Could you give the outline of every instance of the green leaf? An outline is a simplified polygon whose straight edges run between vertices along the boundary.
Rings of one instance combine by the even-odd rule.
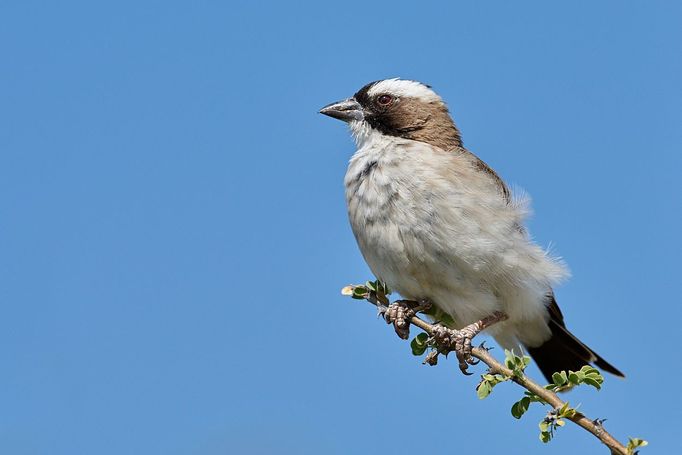
[[[506,367],[512,370],[513,370],[515,365],[514,360],[514,356],[513,351],[506,350],[504,351],[505,355],[505,363]]]
[[[567,383],[567,379],[565,371],[561,371],[563,372],[557,372],[553,373],[552,377],[553,383],[557,386],[561,386]]]
[[[485,380],[482,380],[479,384],[476,389],[477,391],[477,395],[479,399],[485,399],[492,392],[492,388],[491,383]]]
[[[529,397],[524,397],[512,405],[511,412],[512,416],[516,418],[516,419],[520,419],[528,409],[531,401]]]
[[[591,379],[597,382],[601,385],[604,381],[604,377],[600,375],[590,374],[588,375],[586,375],[584,379]]]
[[[628,454],[633,454],[638,453],[634,450],[640,447],[644,447],[648,445],[648,441],[638,438],[629,438],[628,445],[627,443],[627,448]]]
[[[421,356],[425,352],[428,347],[428,343],[427,342],[429,337],[427,333],[422,332],[413,339],[410,344],[413,355],[417,356]]]
[[[570,373],[569,371],[568,378],[569,382],[574,385],[577,385],[581,383],[581,378],[576,373],[571,371]]]
[[[584,383],[592,386],[598,390],[602,389],[601,388],[601,386],[600,382],[591,377],[585,377],[583,380]]]
[[[582,367],[580,371],[585,375],[594,374],[601,376],[601,373],[595,368],[589,365],[586,365]]]
[[[551,441],[552,435],[551,437],[551,433],[544,431],[540,433],[540,439],[543,443],[547,443]]]
[[[365,297],[368,291],[366,287],[362,286],[358,286],[353,289],[352,298],[357,299],[365,299]]]
[[[517,419],[521,418],[524,412],[521,408],[520,401],[516,401],[512,406],[510,411],[513,417]]]

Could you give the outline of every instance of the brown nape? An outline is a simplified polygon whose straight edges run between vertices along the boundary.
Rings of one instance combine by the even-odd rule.
[[[373,127],[385,134],[422,142],[426,143],[443,150],[463,153],[470,157],[477,169],[486,173],[491,179],[507,202],[511,200],[510,191],[495,171],[479,158],[464,148],[460,132],[454,123],[445,104],[441,102],[434,102],[426,103],[417,99],[404,98],[388,107],[384,108],[375,104],[361,92],[355,95],[361,102],[369,107],[370,114],[366,117],[367,122]]]
[[[444,150],[451,150],[462,147],[461,134],[450,117],[447,107],[441,102],[426,103],[412,99],[402,99],[391,108],[381,114],[382,122],[386,133],[430,144]]]

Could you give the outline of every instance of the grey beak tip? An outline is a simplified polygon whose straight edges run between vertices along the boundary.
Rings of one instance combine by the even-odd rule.
[[[325,115],[329,115],[336,110],[338,103],[334,103],[327,105],[319,109],[318,113]]]
[[[352,98],[327,105],[320,109],[319,113],[327,116],[347,122],[354,120],[359,120],[363,118],[362,108],[355,99]]]

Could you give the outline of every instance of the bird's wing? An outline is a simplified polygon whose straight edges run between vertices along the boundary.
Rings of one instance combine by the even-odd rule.
[[[509,189],[505,183],[499,175],[486,163],[477,156],[471,152],[463,148],[462,147],[461,151],[470,157],[476,168],[489,176],[498,188],[499,191],[504,198],[507,204],[511,203],[511,193]]]

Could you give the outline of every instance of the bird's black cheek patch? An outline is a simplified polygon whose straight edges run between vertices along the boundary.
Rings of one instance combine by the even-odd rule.
[[[398,104],[383,110],[383,112],[375,112],[366,118],[367,122],[374,128],[386,135],[409,138],[406,133],[414,129],[416,125],[422,126],[423,122],[416,122],[413,113],[408,109],[401,109]]]
[[[395,129],[391,123],[389,118],[385,115],[377,114],[371,114],[373,115],[366,116],[365,119],[370,126],[383,134],[393,136],[400,136],[400,132]]]

